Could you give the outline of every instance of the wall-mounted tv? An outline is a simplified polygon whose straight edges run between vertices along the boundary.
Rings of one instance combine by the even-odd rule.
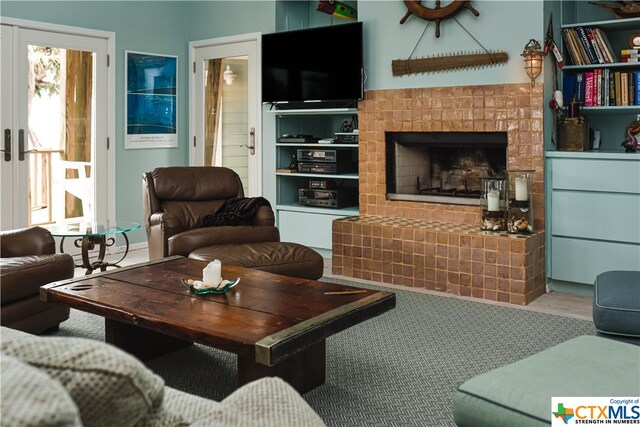
[[[310,104],[316,100],[337,105],[349,103],[353,104],[363,97],[363,26],[361,22],[356,22],[329,26],[266,34],[262,35],[262,103],[290,103],[299,107],[301,103],[305,102]]]

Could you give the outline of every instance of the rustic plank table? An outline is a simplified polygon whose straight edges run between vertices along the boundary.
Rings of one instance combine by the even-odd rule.
[[[176,256],[92,275],[56,282],[41,287],[41,299],[105,317],[105,340],[142,359],[148,360],[191,345],[195,342],[237,354],[238,358],[238,386],[265,376],[280,376],[303,394],[325,382],[325,341],[327,337],[387,311],[395,307],[395,293],[349,287],[337,284],[283,276],[252,269],[223,265],[222,277],[230,280],[240,277],[240,283],[222,295],[196,295],[180,283],[182,278],[200,279],[207,262]],[[360,293],[345,292],[352,290]]]

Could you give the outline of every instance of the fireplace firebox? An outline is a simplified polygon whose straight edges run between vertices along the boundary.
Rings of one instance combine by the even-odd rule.
[[[386,178],[387,200],[394,200],[441,203],[465,205],[480,205],[481,179],[488,177],[506,177],[507,151],[508,140],[506,132],[385,132],[386,150]]]

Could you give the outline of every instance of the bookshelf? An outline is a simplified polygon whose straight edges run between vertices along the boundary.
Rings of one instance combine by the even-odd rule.
[[[629,96],[629,82],[627,82],[627,103],[623,106],[615,86],[615,73],[626,73],[631,76],[640,71],[640,62],[622,62],[621,51],[628,48],[629,36],[640,29],[640,18],[615,19],[611,12],[587,2],[562,0],[560,8],[560,32],[555,43],[561,43],[565,66],[558,70],[558,82],[563,93],[566,107],[577,91],[576,77],[590,72],[601,79],[599,97],[589,105],[584,105],[585,93],[581,96],[580,114],[587,119],[589,128],[600,131],[601,138],[600,149],[582,152],[562,151],[553,146],[545,152],[545,171],[547,234],[547,273],[552,290],[574,290],[576,284],[592,285],[597,274],[610,270],[640,270],[640,264],[640,181],[640,153],[627,153],[621,145],[625,138],[625,127],[640,115],[640,103],[636,92]],[[608,40],[598,45],[611,51],[592,52],[591,59],[577,60],[574,43],[573,58],[565,39],[567,30],[575,30],[579,28],[598,29]],[[620,218],[635,218],[629,222]],[[612,54],[614,60],[604,58]],[[615,89],[610,94],[612,81]],[[591,99],[598,96],[597,90]]]

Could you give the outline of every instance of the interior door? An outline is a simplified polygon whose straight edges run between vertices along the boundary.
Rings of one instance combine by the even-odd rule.
[[[103,221],[107,219],[107,191],[97,192],[97,188],[107,189],[107,130],[108,126],[107,65],[108,41],[104,38],[38,30],[2,24],[2,131],[4,152],[1,160],[2,230],[74,220]]]
[[[251,35],[217,39],[191,43],[191,53],[194,67],[191,79],[191,94],[192,128],[193,142],[190,153],[190,164],[196,166],[225,166],[237,172],[242,180],[246,196],[261,196],[261,118],[259,114],[261,102],[260,90],[259,65],[257,57],[260,34]]]

